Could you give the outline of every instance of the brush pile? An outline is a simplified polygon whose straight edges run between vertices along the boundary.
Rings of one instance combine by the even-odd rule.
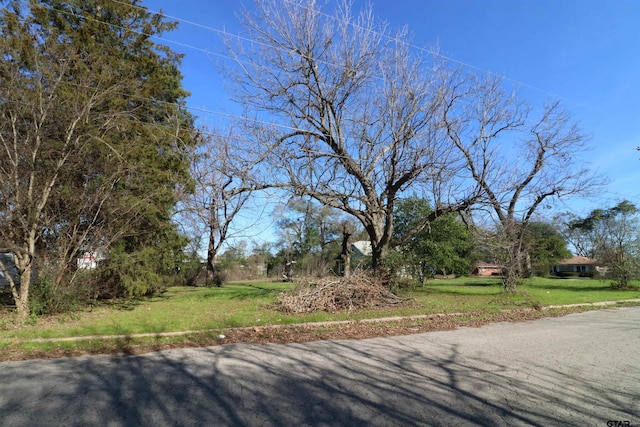
[[[317,279],[301,279],[299,285],[292,289],[279,294],[274,304],[276,309],[288,313],[305,313],[323,311],[332,313],[357,309],[377,308],[403,305],[408,303],[410,299],[399,297],[391,292],[384,286],[382,281],[365,273],[360,273],[347,278],[341,277],[336,277]]]

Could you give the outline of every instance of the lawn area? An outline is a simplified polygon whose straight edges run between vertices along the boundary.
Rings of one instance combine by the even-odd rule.
[[[43,338],[78,337],[97,335],[121,335],[183,331],[222,331],[231,327],[275,325],[341,320],[357,320],[386,317],[442,313],[496,313],[506,309],[630,299],[640,297],[640,290],[612,290],[608,282],[595,280],[549,279],[536,278],[528,280],[516,294],[503,294],[499,278],[455,278],[429,281],[424,287],[400,291],[401,295],[412,298],[414,302],[410,307],[356,311],[333,314],[319,313],[300,315],[287,315],[269,307],[278,293],[293,286],[289,283],[269,282],[256,282],[234,283],[217,288],[173,287],[158,297],[105,303],[80,312],[38,318],[18,329],[13,327],[11,313],[0,313],[0,347],[21,345],[42,348],[51,347],[52,343],[25,343],[26,339]],[[59,346],[95,345],[88,339],[82,344],[55,344]]]
[[[430,303],[442,303],[448,295],[453,297],[451,303],[453,307],[465,300],[488,309],[501,304],[513,307],[530,305],[536,302],[543,306],[587,303],[640,298],[640,290],[625,290],[613,289],[608,280],[580,279],[542,278],[537,277],[525,280],[524,284],[520,286],[518,292],[513,295],[504,294],[499,279],[489,278],[462,277],[453,279],[431,280],[424,288],[420,288],[415,293],[419,295],[426,294],[434,297]],[[425,298],[424,303],[429,305],[429,299]],[[634,282],[635,287],[640,286],[640,282]],[[452,307],[445,304],[444,308]]]

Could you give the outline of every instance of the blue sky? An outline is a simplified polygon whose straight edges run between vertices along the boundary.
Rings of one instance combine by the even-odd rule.
[[[591,137],[592,150],[587,153],[576,153],[609,178],[609,186],[590,199],[572,200],[567,207],[582,215],[596,207],[611,206],[623,198],[640,205],[640,152],[634,149],[640,145],[640,0],[373,0],[374,13],[395,28],[407,25],[416,46],[431,48],[437,43],[441,54],[467,66],[502,75],[517,87],[522,96],[539,104],[550,99],[559,99]],[[143,4],[153,11],[161,10],[180,22],[178,30],[165,35],[164,43],[186,55],[183,61],[184,85],[192,94],[187,104],[192,107],[213,112],[229,112],[234,110],[224,86],[217,64],[225,62],[219,31],[223,30],[236,35],[240,30],[235,14],[242,2],[229,0],[143,0]],[[204,122],[215,123],[224,119],[220,114],[195,110],[195,114]],[[366,2],[355,0],[355,10]]]

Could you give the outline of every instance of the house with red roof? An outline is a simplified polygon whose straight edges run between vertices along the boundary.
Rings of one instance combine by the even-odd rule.
[[[471,272],[472,275],[477,276],[502,276],[504,271],[503,266],[496,264],[484,262],[478,262],[474,267]]]

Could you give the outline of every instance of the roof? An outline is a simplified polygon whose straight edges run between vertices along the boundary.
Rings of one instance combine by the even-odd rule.
[[[501,265],[485,262],[477,262],[479,263],[475,264],[475,268],[497,268],[495,269],[503,268]]]
[[[357,241],[352,244],[352,248],[356,250],[357,251],[356,256],[371,256],[372,254],[372,246],[370,241]]]
[[[582,256],[574,256],[571,258],[565,259],[558,262],[559,265],[593,265],[597,263],[597,260]]]

